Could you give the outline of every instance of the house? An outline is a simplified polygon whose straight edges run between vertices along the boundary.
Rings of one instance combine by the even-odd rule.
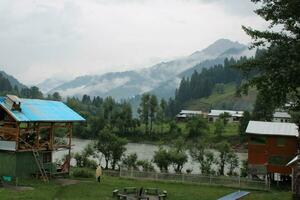
[[[292,185],[293,199],[300,199],[300,186],[299,188],[300,182],[300,172],[298,164],[300,160],[300,156],[298,155],[297,155],[286,165],[289,166],[292,168]]]
[[[5,97],[0,97],[0,177],[4,176],[17,177],[28,177],[33,175],[40,176],[46,181],[48,177],[59,172],[63,173],[69,173],[70,157],[72,142],[72,128],[74,122],[84,122],[85,119],[61,102],[35,99],[22,99],[12,95],[8,95]],[[55,150],[67,149],[69,153],[69,157],[62,166],[58,169],[54,163],[52,155]]]
[[[297,153],[297,146],[298,128],[296,124],[290,123],[269,122],[255,121],[250,121],[247,127],[246,132],[248,139],[248,166],[249,174],[254,175],[263,175],[268,176],[271,180],[278,179],[283,180],[287,178],[288,179],[292,171],[291,167],[286,165]]]
[[[225,110],[210,110],[212,111],[208,114],[208,118],[209,122],[215,122],[218,118],[219,120],[220,115],[225,114],[223,113],[228,113],[229,115],[228,122],[236,122],[240,121],[240,120],[243,116],[244,112],[242,111]]]
[[[180,113],[176,115],[176,119],[179,121],[181,121],[185,120],[189,118],[195,117],[201,115],[203,115],[203,112],[202,111],[190,110],[181,110],[181,112]]]
[[[291,120],[291,115],[286,112],[274,112],[273,116],[273,120],[271,121],[276,122],[290,122]]]

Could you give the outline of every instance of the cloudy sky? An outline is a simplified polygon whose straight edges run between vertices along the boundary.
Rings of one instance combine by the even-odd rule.
[[[253,13],[254,5],[248,0],[21,0],[0,0],[0,69],[13,75],[26,84],[36,84],[47,78],[56,77],[68,79],[87,74],[100,74],[112,71],[121,71],[146,67],[161,61],[188,55],[205,47],[220,38],[226,38],[244,43],[249,43],[250,39],[241,29],[241,25],[247,25],[259,28],[265,27],[264,22]]]

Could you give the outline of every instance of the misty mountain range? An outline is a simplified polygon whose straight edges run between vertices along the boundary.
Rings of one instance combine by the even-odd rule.
[[[37,85],[44,93],[51,93],[58,92],[63,96],[82,96],[83,94],[87,94],[91,96],[100,96],[102,97],[111,96],[118,100],[132,98],[146,92],[150,92],[155,94],[160,97],[168,98],[174,95],[175,90],[179,85],[181,79],[185,76],[190,76],[195,69],[199,72],[204,68],[208,68],[217,64],[223,64],[225,58],[238,58],[242,56],[253,56],[255,52],[248,50],[246,45],[226,39],[220,39],[201,51],[197,51],[188,56],[178,59],[166,62],[162,62],[150,67],[139,70],[135,70],[120,72],[113,72],[100,75],[91,75],[81,76],[69,81],[65,82],[62,80],[55,78],[54,79],[50,78]],[[25,86],[20,83],[19,87]],[[17,80],[12,80],[15,84]]]

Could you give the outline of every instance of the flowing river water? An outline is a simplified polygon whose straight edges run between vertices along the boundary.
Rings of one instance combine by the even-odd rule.
[[[133,143],[128,143],[126,146],[127,151],[126,149],[125,155],[131,154],[132,153],[136,153],[138,157],[139,160],[147,160],[151,161],[153,159],[154,153],[154,152],[158,150],[158,146],[156,145],[151,144]],[[78,139],[74,138],[72,141],[73,146],[72,148],[72,152],[74,153],[81,152],[88,144],[93,142],[93,140]],[[199,167],[199,163],[196,162],[192,160],[190,156],[189,155],[188,162],[184,165],[183,170],[184,173],[187,169],[191,169],[193,174],[201,173],[200,172]],[[63,151],[59,151],[55,152],[53,156],[54,160],[58,159],[62,159],[65,154],[68,154],[68,150],[61,150]],[[237,155],[239,159],[240,165],[241,166],[242,161],[247,159],[248,155],[247,153],[242,153],[236,152]],[[99,158],[95,158],[98,163],[100,159],[100,161],[102,166],[105,166],[105,162],[104,157],[102,157],[99,153]],[[215,151],[216,150],[211,149],[209,150],[214,153],[215,157],[219,154]],[[213,169],[217,170],[217,166],[213,165]],[[76,161],[72,160],[71,164],[74,165]],[[170,172],[173,172],[173,167],[170,167]],[[158,169],[154,163],[153,164],[158,172]],[[238,168],[235,172],[239,172]]]

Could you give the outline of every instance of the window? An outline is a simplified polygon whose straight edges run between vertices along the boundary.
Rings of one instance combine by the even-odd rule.
[[[43,163],[51,163],[52,161],[52,153],[50,152],[45,152],[47,153],[43,153]]]
[[[251,136],[251,143],[254,144],[266,144],[266,137],[262,136]]]
[[[294,157],[288,157],[277,155],[271,155],[268,159],[268,164],[282,166],[286,166],[286,164]]]
[[[285,138],[280,137],[276,139],[277,146],[282,147],[286,146],[285,145]]]

